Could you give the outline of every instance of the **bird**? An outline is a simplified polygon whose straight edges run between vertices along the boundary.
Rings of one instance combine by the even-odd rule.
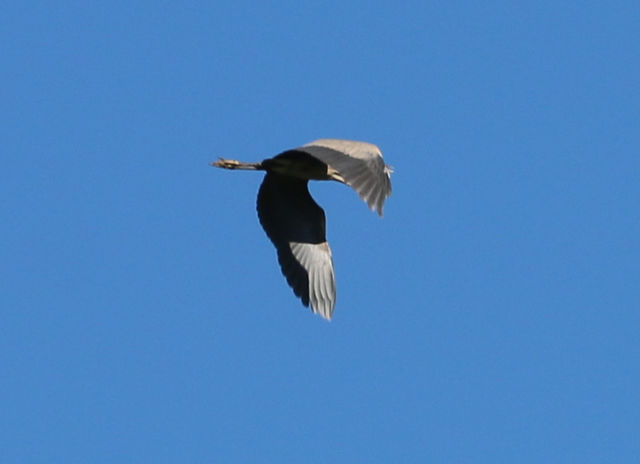
[[[328,320],[332,319],[336,302],[336,284],[332,252],[326,237],[326,222],[324,210],[315,202],[308,190],[308,180],[332,180],[351,186],[370,208],[382,216],[385,201],[392,193],[391,178],[393,168],[384,162],[381,150],[374,144],[358,141],[335,139],[319,139],[305,145],[285,151],[274,157],[253,163],[221,158],[210,164],[215,167],[232,170],[251,170],[266,171],[257,196],[257,211],[259,220],[266,234],[276,248],[278,260],[283,274],[294,293],[307,308],[310,304],[313,312]]]

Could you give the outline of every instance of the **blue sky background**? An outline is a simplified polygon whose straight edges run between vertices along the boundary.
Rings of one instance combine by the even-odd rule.
[[[638,2],[254,2],[13,2],[4,5],[0,17],[1,82],[0,257],[0,458],[1,462],[339,462],[636,462],[640,453],[640,290],[640,94],[640,7]],[[384,218],[379,220],[349,188],[335,183],[314,183],[312,193],[326,210],[338,281],[338,304],[330,324],[301,306],[281,276],[274,250],[258,223],[254,205],[261,174],[225,172],[207,166],[218,156],[257,161],[323,136],[376,142],[396,171]]]

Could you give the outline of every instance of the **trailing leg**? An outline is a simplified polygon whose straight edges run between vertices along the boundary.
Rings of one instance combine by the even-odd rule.
[[[264,170],[261,162],[255,163],[251,163],[241,162],[236,160],[232,160],[221,158],[219,160],[211,163],[211,166],[227,169],[236,170]]]

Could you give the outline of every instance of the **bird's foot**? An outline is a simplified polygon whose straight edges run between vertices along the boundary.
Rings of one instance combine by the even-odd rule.
[[[230,160],[221,158],[217,161],[210,164],[216,167],[234,170],[238,169],[243,170],[264,170],[261,163],[250,163],[242,162],[235,160]]]
[[[219,158],[219,160],[211,163],[211,165],[216,167],[228,169],[236,169],[241,164],[240,162],[236,160],[232,160],[221,158]]]

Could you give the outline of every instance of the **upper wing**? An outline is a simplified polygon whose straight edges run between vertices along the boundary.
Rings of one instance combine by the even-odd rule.
[[[295,150],[305,152],[327,164],[338,175],[333,177],[345,183],[353,188],[372,210],[376,210],[382,217],[384,203],[392,190],[390,176],[392,169],[384,163],[380,149],[375,145],[369,143],[345,140],[331,139],[319,139]]]
[[[325,319],[331,319],[336,301],[336,285],[331,251],[325,235],[325,218],[324,211],[313,199],[309,193],[306,180],[299,179],[268,172],[265,177],[259,191],[257,205],[258,216],[265,231],[277,249],[278,259],[283,273],[294,292],[307,307],[310,303],[314,313],[320,313]]]

